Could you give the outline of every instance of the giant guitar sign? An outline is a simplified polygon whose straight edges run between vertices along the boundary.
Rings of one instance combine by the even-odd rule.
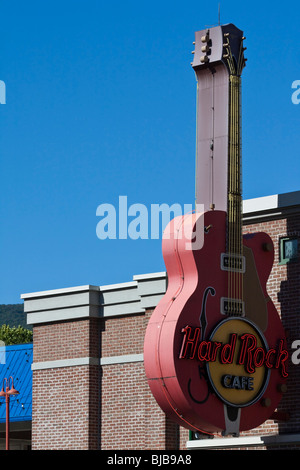
[[[193,65],[197,77],[198,93],[197,140],[197,200],[205,210],[173,219],[164,232],[162,249],[168,275],[167,291],[152,314],[146,331],[144,347],[144,364],[149,385],[156,400],[165,413],[181,425],[195,431],[238,435],[240,431],[256,428],[270,417],[278,405],[286,388],[288,356],[284,330],[275,306],[266,291],[266,284],[273,265],[274,253],[273,243],[267,233],[242,234],[241,149],[240,114],[241,74],[245,63],[242,31],[231,24],[197,32]],[[204,240],[199,244],[194,241],[198,233]]]

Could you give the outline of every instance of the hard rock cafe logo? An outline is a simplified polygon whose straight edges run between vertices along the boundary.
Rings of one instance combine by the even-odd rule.
[[[288,353],[284,346],[284,341],[280,340],[275,348],[269,348],[266,340],[263,334],[256,325],[247,319],[240,317],[235,318],[231,317],[219,322],[207,340],[200,340],[201,328],[188,326],[182,329],[183,338],[179,355],[179,359],[187,359],[200,361],[206,364],[207,376],[209,381],[217,396],[225,403],[232,406],[241,407],[248,406],[258,401],[263,394],[268,384],[271,369],[278,368],[283,378],[288,376],[287,369]]]

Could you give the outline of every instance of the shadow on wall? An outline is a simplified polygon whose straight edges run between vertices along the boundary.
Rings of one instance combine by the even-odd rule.
[[[300,364],[294,364],[291,359],[294,351],[292,346],[295,341],[300,339],[300,254],[299,250],[300,238],[300,214],[290,214],[287,219],[287,237],[291,240],[297,240],[296,244],[297,248],[296,257],[286,263],[287,276],[285,281],[281,281],[280,290],[278,294],[278,299],[281,305],[281,316],[282,322],[287,334],[287,343],[290,355],[289,368],[289,377],[287,383],[288,389],[283,398],[277,410],[282,411],[289,414],[288,420],[278,422],[279,434],[290,433],[295,433],[300,431],[300,400],[299,396],[300,384]],[[284,257],[282,240],[279,240],[279,255]],[[277,259],[275,262],[281,261]]]

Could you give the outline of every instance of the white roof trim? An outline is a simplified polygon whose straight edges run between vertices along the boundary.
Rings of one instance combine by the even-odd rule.
[[[295,191],[293,192],[280,194],[250,199],[243,200],[243,212],[245,216],[248,213],[255,213],[265,211],[272,211],[277,209],[300,205],[300,191]]]
[[[56,296],[62,294],[70,294],[75,292],[90,291],[99,291],[99,286],[87,285],[82,285],[84,286],[79,286],[66,288],[54,289],[55,290],[40,291],[32,293],[21,294],[20,298],[22,299],[26,299],[36,297],[41,297],[45,296],[48,297],[52,295]]]
[[[243,201],[243,212],[244,214],[249,213],[265,210],[270,210],[278,208],[278,195],[275,195],[271,196],[266,196],[266,197],[250,199]]]

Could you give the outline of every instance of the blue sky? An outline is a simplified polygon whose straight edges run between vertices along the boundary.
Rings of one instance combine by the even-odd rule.
[[[22,293],[88,284],[101,285],[131,281],[133,275],[165,270],[161,250],[161,240],[98,240],[96,208],[106,202],[118,208],[119,195],[127,196],[128,204],[141,203],[150,209],[151,204],[194,203],[195,179],[196,80],[191,66],[194,32],[218,21],[218,1],[151,1],[50,0],[1,1],[0,59],[0,79],[6,83],[6,104],[0,107],[1,130],[0,135],[1,221],[0,238],[1,262],[0,303],[18,303]],[[244,199],[299,190],[299,148],[300,106],[292,103],[292,82],[300,79],[299,5],[295,0],[283,4],[255,1],[221,1],[221,23],[231,22],[245,32],[248,62],[243,74],[243,185]]]

